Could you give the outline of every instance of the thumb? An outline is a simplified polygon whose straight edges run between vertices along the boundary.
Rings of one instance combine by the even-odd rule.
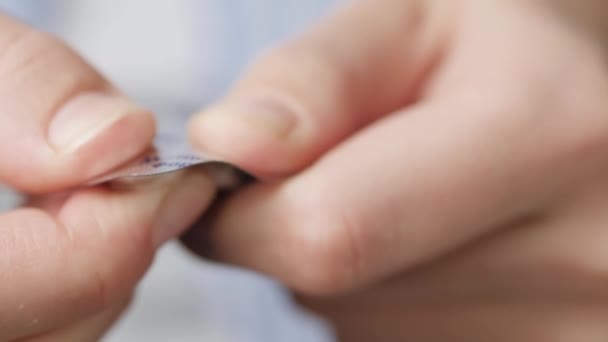
[[[344,7],[313,30],[296,40],[288,43],[267,54],[255,63],[225,99],[195,117],[190,126],[190,137],[195,148],[220,156],[260,177],[277,176],[294,172],[308,165],[322,154],[358,129],[383,115],[411,102],[419,93],[419,87],[440,51],[443,28],[443,14],[433,9],[435,1],[361,1]]]
[[[44,33],[36,31],[5,15],[0,14],[0,132],[0,181],[26,192],[35,193],[59,190],[66,187],[78,185],[101,175],[137,156],[150,145],[154,135],[154,120],[150,113],[136,106],[115,90],[112,86],[70,49],[58,40]]]

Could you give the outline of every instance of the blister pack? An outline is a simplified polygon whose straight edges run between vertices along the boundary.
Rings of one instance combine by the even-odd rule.
[[[182,138],[164,134],[158,137],[155,142],[155,146],[146,153],[131,163],[93,181],[88,185],[95,185],[115,181],[127,180],[142,177],[150,177],[157,176],[193,167],[201,168],[211,176],[219,187],[224,190],[230,190],[239,186],[251,180],[251,176],[242,171],[218,157],[213,156],[209,154],[195,153]]]

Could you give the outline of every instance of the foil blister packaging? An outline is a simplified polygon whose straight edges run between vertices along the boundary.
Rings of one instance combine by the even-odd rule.
[[[225,190],[232,190],[251,180],[251,176],[234,166],[217,157],[208,154],[196,153],[182,139],[166,135],[163,135],[156,139],[155,146],[146,153],[132,162],[89,183],[88,185],[96,185],[104,183],[120,181],[128,181],[132,179],[144,177],[153,177],[189,168],[201,168],[211,176],[220,189]]]

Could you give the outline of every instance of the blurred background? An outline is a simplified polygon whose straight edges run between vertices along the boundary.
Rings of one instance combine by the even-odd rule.
[[[335,0],[128,0],[0,0],[0,8],[36,26],[59,35],[126,93],[157,113],[161,132],[182,136],[184,124],[190,114],[220,96],[234,80],[246,64],[262,50],[300,30],[326,12]],[[188,255],[177,243],[171,243],[162,249],[139,289],[136,300],[125,317],[104,340],[111,342],[149,341],[265,341],[332,341],[330,329],[321,321],[294,307],[281,287],[264,277],[238,270],[205,263]],[[7,208],[16,200],[7,189],[0,188],[0,208]]]

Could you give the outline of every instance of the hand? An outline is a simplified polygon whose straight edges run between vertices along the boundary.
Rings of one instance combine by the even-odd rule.
[[[188,226],[209,202],[214,190],[212,184],[204,174],[187,173],[160,180],[112,187],[83,188],[67,191],[107,172],[134,158],[150,145],[154,134],[154,122],[151,114],[132,104],[75,54],[56,39],[27,27],[4,15],[0,17],[0,180],[26,194],[34,194],[24,206],[0,215],[0,340],[96,341],[127,304],[136,283],[150,264],[156,247]],[[49,196],[51,191],[63,191]]]
[[[298,293],[300,300],[333,320],[343,340],[418,341],[501,341],[608,340],[607,298],[608,186],[608,75],[604,20],[594,20],[606,2],[474,0],[448,1],[355,1],[306,34],[258,59],[223,101],[194,118],[189,129],[194,146],[211,151],[272,182],[257,183],[227,199],[202,228],[191,231],[185,240],[189,247],[203,255],[272,275]]]

